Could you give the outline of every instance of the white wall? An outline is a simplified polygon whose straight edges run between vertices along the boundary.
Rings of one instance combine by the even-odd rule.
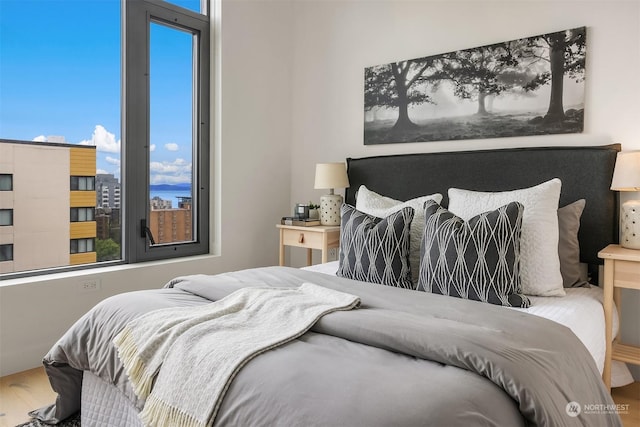
[[[222,3],[222,23],[215,66],[220,67],[222,83],[219,87],[218,123],[216,147],[214,155],[215,215],[221,221],[213,228],[215,248],[219,248],[219,255],[94,270],[82,273],[41,276],[28,280],[13,280],[0,283],[0,376],[41,365],[42,357],[67,328],[96,303],[109,296],[126,291],[160,287],[174,276],[197,273],[215,273],[243,268],[277,264],[278,254],[276,221],[289,206],[290,165],[291,87],[291,4],[287,2],[226,2]],[[82,292],[78,289],[82,282],[93,278],[100,279],[101,290],[96,292]]]
[[[294,28],[292,164],[292,202],[319,198],[323,191],[313,189],[313,163],[324,161],[339,161],[345,158],[400,153],[462,150],[547,145],[622,143],[625,149],[640,148],[640,130],[638,126],[640,83],[636,73],[640,66],[640,3],[636,1],[508,1],[502,2],[480,1],[301,1],[295,3]],[[415,58],[560,30],[587,25],[587,46],[585,129],[583,134],[363,146],[363,76],[365,67],[398,60]]]
[[[345,158],[401,153],[464,150],[528,146],[565,145],[597,145],[615,142],[621,143],[624,149],[640,149],[640,78],[640,2],[636,1],[410,1],[299,1],[294,6],[293,108],[291,173],[292,177],[291,202],[319,199],[323,191],[313,189],[313,167],[316,162],[340,161]],[[365,67],[399,60],[415,58],[572,28],[587,25],[587,49],[585,129],[583,134],[460,141],[395,144],[363,146],[363,75]],[[637,293],[625,295],[623,338],[640,345],[640,297]]]

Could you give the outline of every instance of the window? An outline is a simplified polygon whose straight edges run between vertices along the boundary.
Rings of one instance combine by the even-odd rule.
[[[13,259],[13,244],[0,244],[0,262],[5,261],[12,261]]]
[[[125,97],[137,102],[126,104],[125,121],[130,124],[125,131],[125,141],[142,141],[148,149],[144,151],[130,144],[126,145],[128,187],[124,188],[124,203],[129,211],[127,234],[139,238],[128,240],[128,258],[133,261],[157,259],[208,252],[209,196],[209,26],[207,16],[165,2],[142,1],[126,2],[126,28],[127,40],[139,49],[128,49],[125,59]],[[162,212],[171,208],[172,215],[165,217]],[[149,121],[138,119],[147,116]]]
[[[0,174],[0,191],[12,191],[13,189],[13,175],[11,174]]]
[[[12,226],[13,224],[13,209],[0,209],[0,226]]]
[[[84,239],[72,239],[70,242],[70,253],[72,254],[81,253],[94,252],[94,238],[86,238]]]
[[[27,1],[3,2],[0,29],[3,48],[0,52],[0,91],[2,95],[0,106],[0,161],[0,191],[20,191],[21,200],[28,200],[30,212],[48,212],[47,218],[70,218],[71,222],[95,222],[95,232],[90,230],[91,224],[72,224],[78,238],[71,241],[72,252],[95,251],[98,264],[104,262],[130,263],[208,253],[209,232],[210,36],[209,0],[126,0],[78,2],[74,0],[38,1],[35,6]],[[64,225],[30,216],[18,212],[21,229],[13,231],[30,234],[32,245],[65,248],[70,236],[59,232]],[[2,276],[17,276],[41,273],[54,266],[57,270],[79,266],[59,267],[60,254],[51,253],[29,266],[29,271],[3,271]],[[158,229],[150,202],[156,195],[181,213],[163,225],[167,230]],[[60,22],[91,22],[78,38],[77,28]],[[20,253],[36,253],[20,243]],[[161,241],[153,236],[157,234],[167,236]],[[42,63],[47,64],[47,73],[42,72]],[[12,156],[17,146],[21,155]],[[5,161],[11,155],[15,163]],[[46,241],[55,235],[56,242]]]
[[[92,207],[86,207],[82,208],[71,208],[70,215],[70,222],[76,222],[95,221],[95,209]]]
[[[73,191],[95,191],[95,177],[83,176],[71,176],[70,185],[70,189]]]

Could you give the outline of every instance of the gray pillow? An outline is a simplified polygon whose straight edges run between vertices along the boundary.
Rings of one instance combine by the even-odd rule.
[[[529,307],[530,301],[527,296],[521,294],[520,263],[520,243],[524,206],[518,202],[512,202],[495,210],[479,214],[465,221],[433,201],[427,201],[425,205],[426,225],[421,250],[422,257],[418,286],[419,290],[511,307]]]
[[[578,233],[580,225],[580,219],[586,203],[585,199],[580,199],[570,204],[558,209],[559,239],[558,250],[560,262],[560,269],[563,281],[563,287],[567,288],[584,286],[588,282],[582,278],[580,263],[580,250],[578,237]]]
[[[406,207],[384,218],[380,218],[360,212],[350,205],[343,204],[341,208],[341,229],[338,276],[357,280],[410,289],[415,289],[411,279],[411,270],[409,261],[410,241],[410,227],[414,214],[413,208]]]

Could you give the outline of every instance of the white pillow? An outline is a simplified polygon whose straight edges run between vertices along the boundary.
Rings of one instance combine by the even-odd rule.
[[[516,201],[524,205],[521,240],[521,259],[520,268],[522,284],[522,293],[529,295],[544,296],[565,296],[560,268],[558,249],[559,232],[557,212],[561,187],[561,182],[558,178],[554,179],[530,188],[501,192],[478,192],[453,188],[448,189],[449,201],[449,210],[466,221],[471,218],[481,213],[493,210],[511,202]]]
[[[361,185],[357,193],[356,200],[356,209],[361,212],[381,218],[384,218],[406,207],[412,207],[414,210],[414,217],[410,229],[410,247],[409,258],[413,284],[417,285],[421,258],[420,253],[420,247],[423,233],[425,226],[425,210],[424,205],[427,200],[433,200],[440,204],[443,195],[437,193],[412,199],[404,202],[383,196],[370,190],[366,186]]]

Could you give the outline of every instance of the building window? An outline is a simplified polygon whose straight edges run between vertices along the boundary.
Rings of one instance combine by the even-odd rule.
[[[70,242],[70,253],[73,254],[81,253],[94,252],[95,251],[94,246],[94,238],[87,238],[85,239],[72,239]]]
[[[5,261],[12,261],[13,259],[13,244],[0,244],[0,262]]]
[[[0,191],[12,191],[13,189],[13,175],[11,174],[0,174]]]
[[[0,209],[0,226],[12,226],[13,224],[13,209]]]
[[[92,207],[82,207],[78,208],[71,208],[70,213],[70,222],[76,222],[95,221],[95,209]]]
[[[71,176],[70,181],[70,187],[71,191],[95,191],[95,176]]]

